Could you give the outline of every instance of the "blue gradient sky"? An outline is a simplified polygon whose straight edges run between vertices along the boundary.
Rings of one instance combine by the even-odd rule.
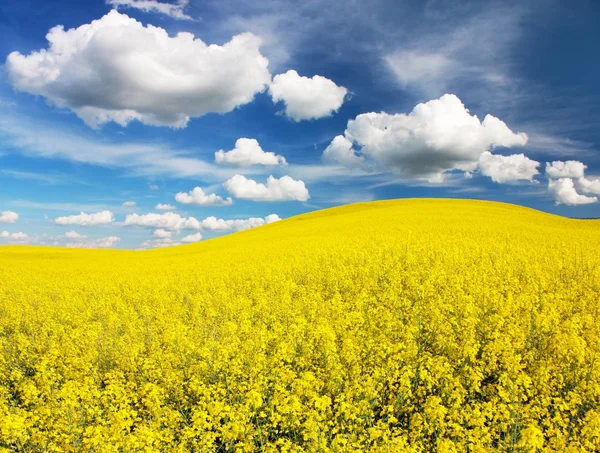
[[[52,27],[76,28],[101,18],[116,6],[102,1],[34,0],[0,3],[0,61],[6,64],[0,74],[0,212],[17,212],[19,220],[0,223],[0,244],[19,243],[137,248],[177,244],[186,236],[200,232],[205,239],[235,230],[171,227],[168,240],[159,240],[152,225],[124,226],[127,215],[170,212],[200,220],[212,216],[226,220],[262,218],[274,213],[283,218],[309,211],[357,201],[412,197],[453,197],[504,201],[570,217],[600,217],[600,193],[583,190],[583,182],[572,176],[573,192],[589,201],[570,203],[550,188],[545,162],[576,161],[585,164],[585,181],[600,184],[600,58],[600,2],[583,0],[573,3],[546,0],[513,2],[379,1],[290,2],[279,0],[252,2],[190,0],[179,5],[184,18],[139,8],[134,0],[123,0],[117,11],[141,22],[165,29],[171,38],[179,32],[189,32],[206,43],[222,45],[245,31],[261,38],[260,54],[269,60],[268,71],[271,77],[293,69],[305,77],[322,76],[348,91],[341,106],[324,117],[296,121],[285,114],[285,104],[273,102],[267,85],[253,94],[251,100],[223,113],[211,112],[191,116],[185,127],[173,127],[134,120],[123,126],[112,121],[93,127],[75,113],[77,99],[67,82],[59,90],[49,85],[37,93],[20,85],[24,76],[8,64],[8,55],[16,51],[25,56],[49,47],[46,35]],[[437,99],[447,93],[456,95],[470,112],[481,120],[489,114],[503,121],[512,132],[528,135],[525,146],[489,148],[496,155],[522,154],[540,164],[534,177],[497,182],[478,168],[468,174],[450,166],[441,183],[405,169],[402,162],[392,169],[378,161],[366,171],[323,160],[323,153],[335,136],[343,135],[349,121],[367,112],[410,113],[417,104]],[[273,200],[247,199],[233,195],[222,184],[236,173],[263,184],[269,175],[303,181],[310,199]],[[286,157],[287,167],[228,167],[215,164],[215,151],[233,149],[237,138],[256,138],[263,150]],[[195,186],[233,202],[225,206],[184,204],[174,200],[177,193],[191,191]],[[161,163],[149,164],[155,153],[167,162],[180,155],[209,164],[205,172],[174,171]],[[66,216],[97,213],[108,210],[113,214],[113,222],[88,226],[78,223],[63,225],[55,219]],[[386,146],[386,155],[405,152],[403,142]],[[157,203],[173,205],[173,211],[156,211]],[[102,99],[86,100],[92,107],[105,106]],[[64,233],[73,231],[86,238],[68,239]],[[247,73],[245,68],[229,67],[227,73]],[[128,84],[126,73],[114,82]],[[358,156],[363,143],[353,143]],[[128,201],[136,202],[134,207],[122,206]],[[361,152],[368,158],[368,145]],[[186,76],[202,78],[193,72]]]

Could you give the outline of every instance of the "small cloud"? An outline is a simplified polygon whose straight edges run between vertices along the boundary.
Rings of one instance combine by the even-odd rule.
[[[57,217],[53,222],[59,225],[68,225],[91,226],[109,224],[114,222],[114,217],[113,213],[107,210],[106,210],[92,214],[87,214],[83,212],[77,215],[65,216]]]
[[[19,215],[15,212],[11,211],[2,211],[4,212],[0,212],[0,223],[15,223],[19,220]]]
[[[272,152],[265,152],[261,147],[256,139],[240,138],[236,141],[234,149],[226,152],[222,150],[215,152],[215,162],[218,164],[223,164],[239,166],[250,166],[254,165],[275,166],[286,166],[287,162],[285,158]]]
[[[155,206],[155,209],[163,211],[172,211],[176,209],[176,207],[172,205],[168,204],[162,204],[160,203]]]
[[[123,206],[126,207],[132,207],[136,206],[136,202],[134,201],[127,201],[123,203]]]
[[[192,204],[200,206],[230,206],[234,201],[229,197],[224,200],[221,196],[214,194],[206,194],[200,187],[196,187],[188,193],[182,192],[176,194],[175,199],[178,202],[184,204]]]
[[[297,181],[288,176],[284,176],[279,179],[269,176],[266,184],[259,183],[238,174],[226,181],[223,185],[231,194],[240,199],[247,199],[255,201],[307,201],[310,197],[309,192],[301,179]]]
[[[317,119],[330,116],[340,109],[348,92],[346,88],[337,85],[331,80],[316,74],[311,78],[299,75],[294,69],[282,74],[276,75],[269,87],[269,92],[274,103],[282,101],[285,105],[285,113],[287,117],[297,122],[304,120]]]

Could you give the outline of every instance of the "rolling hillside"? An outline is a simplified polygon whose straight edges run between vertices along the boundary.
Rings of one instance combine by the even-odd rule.
[[[355,204],[306,214],[236,234],[189,245],[150,251],[85,250],[35,247],[0,247],[0,447],[7,451],[274,451],[412,451],[469,452],[502,451],[600,451],[600,221],[567,219],[512,205],[484,201],[412,199]]]

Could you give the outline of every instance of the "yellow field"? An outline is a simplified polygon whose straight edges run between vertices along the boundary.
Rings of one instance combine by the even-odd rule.
[[[0,451],[47,451],[146,452],[158,451],[431,452],[537,451],[600,452],[600,221],[570,220],[524,208],[492,202],[437,200],[405,200],[359,204],[311,213],[233,235],[196,244],[149,252],[98,251],[29,247],[0,247]]]

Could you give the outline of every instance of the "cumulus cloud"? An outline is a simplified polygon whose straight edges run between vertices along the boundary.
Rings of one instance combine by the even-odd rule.
[[[0,238],[5,239],[7,239],[13,241],[24,241],[28,239],[29,237],[28,235],[22,232],[12,233],[7,232],[9,231],[4,231],[0,232]]]
[[[546,163],[546,174],[548,177],[557,179],[562,178],[579,178],[584,176],[585,169],[588,167],[581,162],[572,160],[568,161],[555,161]]]
[[[233,231],[231,230],[239,231],[260,226],[281,220],[277,214],[271,214],[263,218],[252,217],[245,219],[234,219],[230,220],[218,219],[213,216],[205,218],[201,222],[202,229],[212,231]]]
[[[123,203],[123,206],[126,207],[132,207],[136,206],[136,202],[134,201],[127,201]]]
[[[367,113],[359,115],[353,120],[349,120],[344,136],[347,141],[336,137],[330,146],[330,150],[324,158],[352,167],[363,163],[352,155],[362,157],[377,170],[394,172],[404,177],[417,179],[442,180],[444,172],[452,170],[472,171],[477,168],[480,156],[485,152],[500,147],[524,146],[527,142],[526,134],[512,132],[503,121],[489,114],[481,121],[466,108],[458,97],[452,94],[447,94],[438,99],[419,104],[408,114]],[[348,148],[348,141],[358,148]]]
[[[172,205],[168,204],[162,204],[160,203],[155,206],[155,209],[163,211],[171,211],[176,209],[176,207]]]
[[[91,226],[114,223],[114,217],[113,213],[107,210],[105,210],[97,213],[89,214],[82,212],[78,215],[65,216],[57,217],[53,222],[59,225],[68,225]]]
[[[484,175],[489,176],[495,183],[504,183],[513,181],[524,180],[533,181],[534,176],[539,174],[537,168],[541,164],[528,158],[523,154],[517,154],[508,156],[498,155],[494,155],[486,150],[479,158],[479,169]]]
[[[145,12],[152,12],[162,14],[171,17],[175,19],[192,20],[190,16],[184,13],[185,7],[189,4],[189,0],[179,0],[174,3],[166,3],[153,0],[106,0],[107,4],[114,7],[121,7],[138,9]]]
[[[553,196],[557,204],[576,205],[593,203],[597,201],[597,197],[592,197],[581,194],[579,192],[596,195],[600,195],[600,178],[591,179],[585,176],[586,165],[579,161],[569,160],[571,161],[555,161],[546,163],[546,174],[549,178],[548,192]]]
[[[206,194],[200,187],[196,187],[188,193],[182,192],[177,193],[175,197],[176,201],[183,204],[192,204],[200,206],[227,206],[233,203],[232,199],[229,197],[225,199],[215,194]]]
[[[337,85],[330,79],[317,75],[311,78],[299,75],[294,69],[287,72],[275,76],[269,88],[270,94],[274,103],[282,101],[285,105],[285,112],[286,116],[297,122],[304,120],[316,119],[329,116],[338,111],[342,105],[348,89]]]
[[[173,235],[172,234],[171,232],[161,228],[154,231],[153,236],[159,238],[169,238]]]
[[[357,154],[353,147],[353,143],[344,136],[342,135],[337,135],[332,141],[325,150],[322,157],[325,162],[336,162],[348,167],[357,168],[361,168],[365,167],[365,157]]]
[[[77,231],[69,231],[64,234],[65,238],[70,239],[84,239],[88,237],[86,236],[76,232]]]
[[[310,197],[309,192],[302,180],[297,181],[288,176],[284,176],[279,179],[269,176],[266,184],[258,183],[241,175],[237,174],[225,182],[223,185],[231,194],[240,199],[247,199],[255,201],[307,201]]]
[[[237,35],[223,45],[208,45],[190,33],[182,32],[171,38],[164,29],[150,25],[146,27],[138,21],[113,10],[102,18],[66,31],[62,25],[52,28],[46,36],[50,47],[24,55],[15,50],[7,57],[6,68],[9,79],[15,89],[44,97],[56,106],[71,109],[91,127],[97,127],[107,122],[113,121],[123,126],[135,119],[150,125],[184,127],[191,117],[198,117],[210,112],[225,113],[252,101],[255,95],[264,90],[271,80],[267,59],[259,52],[260,38],[250,33]]]
[[[188,229],[197,230],[201,229],[201,225],[199,221],[193,217],[186,218],[172,212],[167,212],[162,214],[153,213],[143,214],[142,215],[135,213],[126,216],[125,221],[121,224],[124,226],[137,226],[158,229],[177,231],[184,229]]]
[[[215,152],[215,162],[218,164],[223,164],[241,166],[249,166],[256,165],[273,166],[277,165],[282,166],[286,166],[287,162],[285,158],[272,152],[265,152],[261,147],[256,139],[240,138],[236,141],[234,149],[226,152],[222,150]]]
[[[600,178],[589,179],[583,176],[577,179],[577,183],[579,187],[582,191],[586,193],[590,193],[600,195]]]
[[[16,212],[10,211],[2,211],[4,212],[0,212],[0,223],[16,223],[19,218],[19,216]]]
[[[90,240],[81,240],[70,242],[66,244],[67,247],[76,248],[110,248],[116,245],[120,240],[120,238],[116,236],[110,236],[108,237],[101,238]]]
[[[186,236],[181,239],[181,242],[189,243],[192,242],[197,242],[201,240],[202,238],[202,234],[199,232],[192,234]]]
[[[570,178],[562,178],[560,179],[549,179],[548,186],[548,192],[554,197],[556,204],[575,205],[588,204],[598,202],[597,197],[589,197],[578,193],[575,187],[574,181]]]

